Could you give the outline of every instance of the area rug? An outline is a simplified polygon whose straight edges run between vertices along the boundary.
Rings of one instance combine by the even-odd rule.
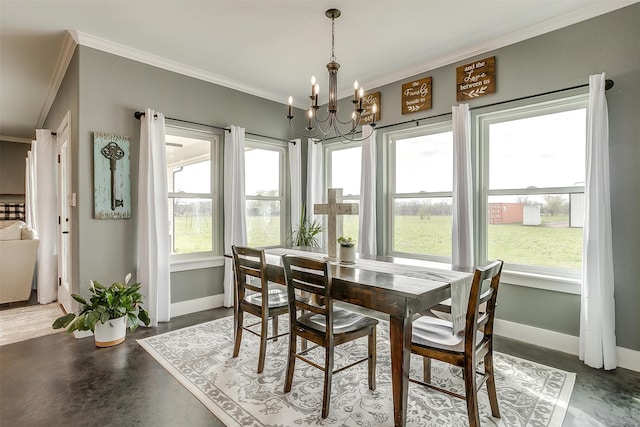
[[[53,330],[52,325],[53,321],[64,314],[57,302],[43,305],[39,304],[16,308],[12,308],[0,311],[0,346],[43,336],[64,331],[64,329]]]
[[[377,389],[370,391],[367,384],[366,363],[345,370],[333,376],[329,418],[321,419],[323,371],[297,360],[291,393],[283,393],[289,339],[285,337],[267,344],[267,357],[263,373],[257,374],[259,337],[244,332],[239,356],[233,359],[233,318],[220,319],[137,341],[147,351],[218,418],[228,426],[393,426],[393,419],[388,332],[388,322],[380,322],[377,333]],[[494,359],[501,419],[492,418],[485,386],[479,392],[479,409],[482,426],[561,426],[575,381],[575,374],[566,372],[496,352]],[[468,421],[465,401],[410,383],[407,417],[407,426],[468,426]],[[432,380],[438,384],[464,393],[461,370],[434,360],[432,364]],[[341,367],[367,353],[367,339],[362,339],[335,347],[335,367]],[[412,355],[410,376],[420,378],[422,374],[422,362],[417,356]],[[322,364],[323,350],[318,348],[313,356]],[[280,330],[287,330],[287,318],[279,321]]]

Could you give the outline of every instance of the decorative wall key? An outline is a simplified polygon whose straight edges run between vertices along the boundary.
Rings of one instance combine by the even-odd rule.
[[[117,143],[113,142],[109,142],[106,146],[103,147],[101,151],[102,155],[110,161],[110,173],[111,205],[111,209],[115,211],[118,206],[123,206],[123,199],[116,199],[115,188],[115,174],[117,166],[117,160],[121,159],[125,154],[123,150],[119,147]]]

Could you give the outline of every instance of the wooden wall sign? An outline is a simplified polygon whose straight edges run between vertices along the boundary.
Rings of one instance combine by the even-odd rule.
[[[432,77],[427,77],[422,79],[410,82],[402,85],[402,114],[407,114],[430,109],[432,108]]]
[[[491,93],[495,93],[496,89],[496,83],[495,56],[461,66],[456,68],[456,81],[457,101],[463,101],[476,98]]]
[[[362,97],[363,103],[362,107],[364,110],[361,114],[360,124],[363,125],[371,124],[374,120],[373,111],[373,105],[376,104],[377,108],[375,115],[375,120],[376,122],[380,120],[381,113],[380,92],[376,92],[371,94],[366,94]]]
[[[130,218],[131,214],[130,189],[130,143],[129,138],[101,132],[94,132],[94,219],[121,219]]]

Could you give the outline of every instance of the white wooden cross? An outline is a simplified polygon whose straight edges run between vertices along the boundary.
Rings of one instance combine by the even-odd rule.
[[[328,190],[328,204],[314,204],[314,214],[324,214],[328,215],[328,256],[330,260],[337,260],[337,236],[342,234],[343,217],[338,215],[358,215],[358,204],[354,203],[343,203],[343,188],[332,188]]]

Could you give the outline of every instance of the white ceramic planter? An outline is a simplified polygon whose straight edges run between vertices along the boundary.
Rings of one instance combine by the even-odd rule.
[[[122,317],[117,319],[112,319],[104,323],[98,322],[95,326],[94,336],[95,338],[95,343],[97,347],[107,347],[114,346],[123,342],[126,336],[126,317]]]
[[[355,263],[355,256],[356,250],[355,246],[344,246],[340,245],[339,248],[339,259],[341,263],[347,264],[351,264]]]

